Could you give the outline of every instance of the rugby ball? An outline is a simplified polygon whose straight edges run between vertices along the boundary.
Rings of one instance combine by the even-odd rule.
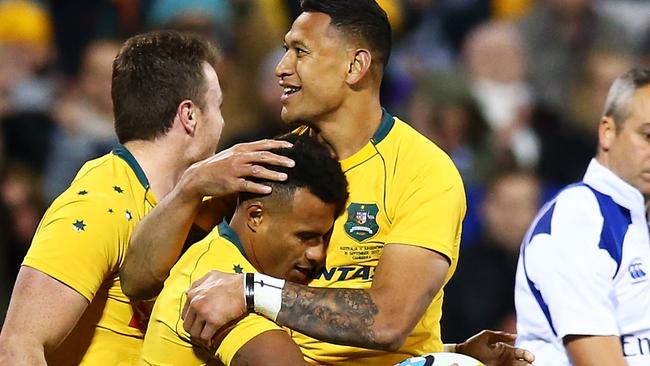
[[[485,366],[481,362],[469,356],[455,353],[440,352],[438,353],[432,353],[414,357],[407,359],[396,365],[397,366]]]

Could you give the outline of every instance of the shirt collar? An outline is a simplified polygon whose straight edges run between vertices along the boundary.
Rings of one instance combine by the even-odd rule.
[[[143,170],[135,158],[127,148],[123,144],[118,144],[112,151],[113,154],[119,157],[125,161],[130,167],[135,174],[142,186],[146,189],[150,187],[148,179],[145,174]]]
[[[622,179],[594,158],[593,158],[590,163],[582,181],[598,191],[611,197],[617,203],[633,211],[636,211],[645,216],[645,203],[644,198],[640,191]]]
[[[236,232],[230,226],[225,219],[218,225],[219,235],[229,241],[236,246],[244,257],[248,260],[246,253],[242,244]]]

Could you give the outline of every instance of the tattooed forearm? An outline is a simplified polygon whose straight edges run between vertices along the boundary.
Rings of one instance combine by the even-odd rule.
[[[375,335],[375,322],[378,312],[378,308],[368,291],[357,289],[332,289],[312,288],[287,282],[283,290],[282,301],[282,306],[277,319],[280,324],[288,327],[317,339],[327,342],[376,349],[387,349],[388,345],[378,341]]]

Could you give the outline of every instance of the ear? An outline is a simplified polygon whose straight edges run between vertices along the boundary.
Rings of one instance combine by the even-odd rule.
[[[177,116],[183,128],[187,134],[193,135],[196,129],[197,122],[196,117],[197,106],[190,100],[186,99],[179,104],[177,112]]]
[[[350,60],[346,82],[351,85],[356,84],[369,72],[372,62],[372,58],[371,54],[368,50],[364,49],[358,49],[354,51],[353,58]]]
[[[601,118],[598,129],[599,144],[600,148],[604,151],[608,151],[612,145],[616,137],[616,125],[614,119],[611,117],[605,116]]]
[[[249,201],[251,202],[246,204],[246,219],[247,227],[253,232],[257,232],[261,226],[263,221],[264,213],[264,204],[260,201]]]

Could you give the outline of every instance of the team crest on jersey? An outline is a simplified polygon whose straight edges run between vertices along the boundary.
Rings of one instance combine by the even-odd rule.
[[[375,236],[379,230],[379,226],[376,220],[379,209],[376,204],[355,203],[351,203],[347,209],[348,218],[344,225],[346,233],[354,239],[359,242]]]

